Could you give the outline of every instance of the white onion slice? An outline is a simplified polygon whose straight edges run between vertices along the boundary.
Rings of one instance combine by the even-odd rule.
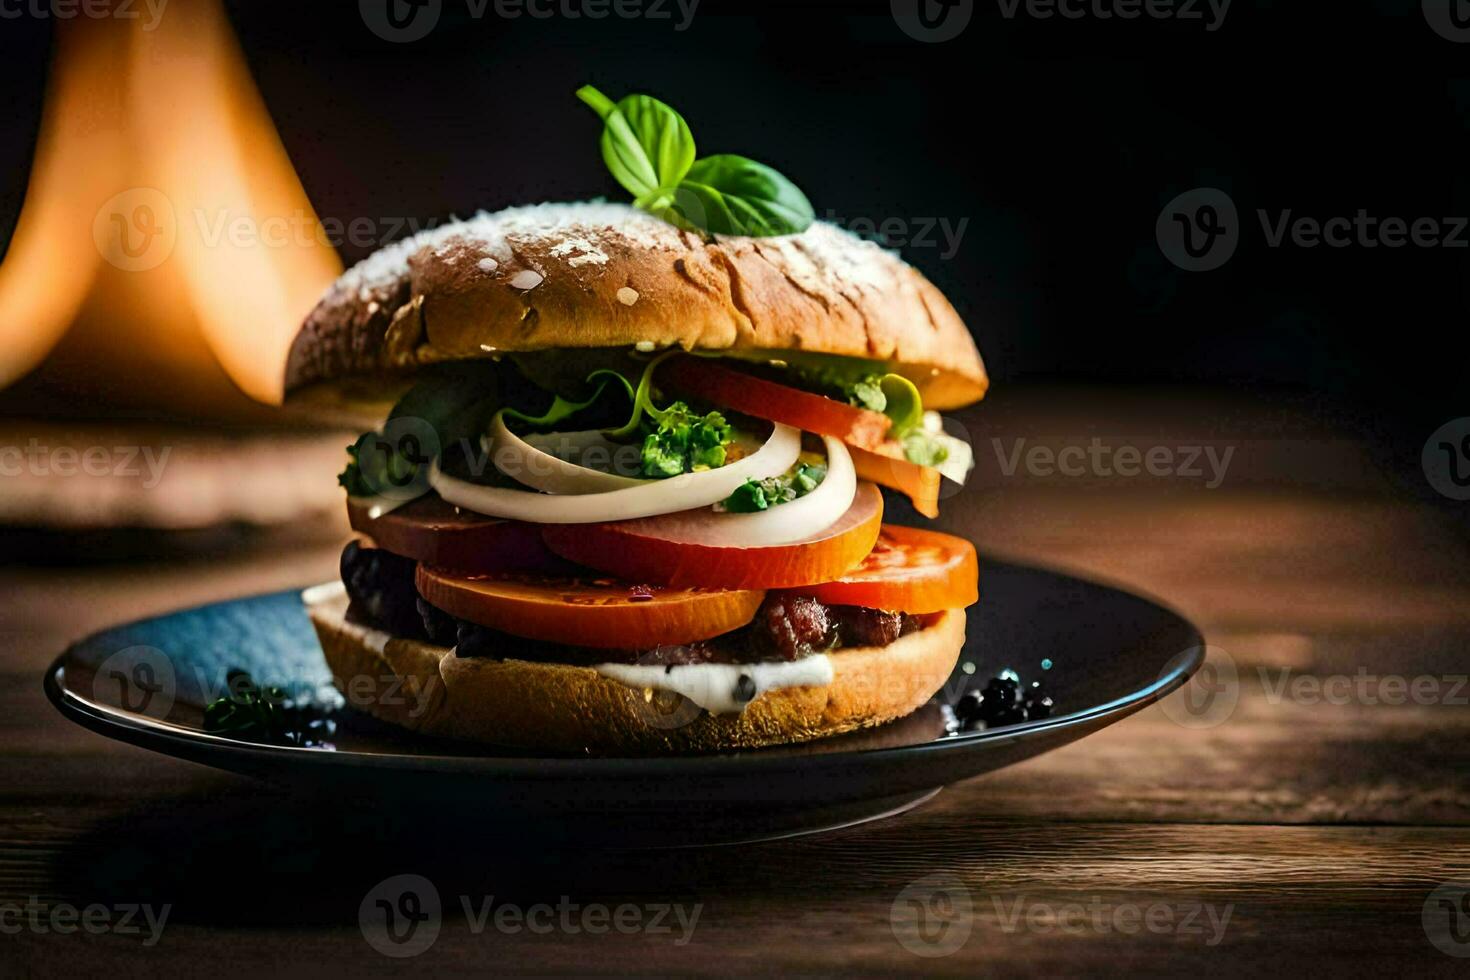
[[[815,490],[795,500],[772,506],[763,511],[748,513],[728,513],[713,515],[705,527],[699,543],[722,547],[756,547],[786,544],[807,538],[835,524],[850,508],[856,495],[857,483],[855,468],[848,450],[839,438],[823,436],[827,452],[827,473]]]
[[[654,482],[577,464],[545,450],[553,447],[581,452],[600,450],[606,452],[610,463],[619,452],[632,452],[634,460],[639,456],[639,447],[610,442],[597,430],[534,435],[522,440],[506,426],[502,416],[497,412],[490,427],[490,448],[492,461],[498,470],[518,482],[541,491],[557,494],[582,494],[612,491]]]
[[[765,444],[755,453],[720,467],[604,492],[577,494],[552,494],[474,484],[443,473],[436,458],[430,469],[429,483],[447,502],[485,515],[539,523],[572,524],[623,520],[660,515],[705,506],[724,500],[748,479],[762,479],[787,472],[800,455],[801,439],[799,430],[777,422]]]

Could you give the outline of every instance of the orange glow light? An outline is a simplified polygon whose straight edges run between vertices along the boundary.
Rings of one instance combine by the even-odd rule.
[[[79,18],[59,23],[57,46],[32,176],[14,238],[0,268],[0,388],[34,371],[54,387],[101,397],[105,402],[145,405],[216,417],[249,412],[241,392],[259,401],[279,403],[286,351],[299,322],[342,268],[281,144],[218,0],[171,4],[150,31],[135,20]]]

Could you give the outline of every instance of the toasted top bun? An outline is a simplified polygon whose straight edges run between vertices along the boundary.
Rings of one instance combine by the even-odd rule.
[[[719,351],[802,351],[882,360],[917,383],[927,407],[957,408],[982,398],[989,382],[979,352],[955,309],[924,276],[887,250],[820,221],[801,234],[766,238],[707,236],[691,233],[629,206],[605,202],[522,206],[451,223],[388,246],[344,273],[307,317],[290,350],[285,379],[286,391],[351,375],[401,372],[427,363],[551,349],[627,347],[639,344]]]
[[[309,590],[304,598],[335,682],[353,706],[393,724],[428,735],[553,751],[636,754],[712,751],[802,742],[873,726],[907,716],[921,706],[948,680],[964,642],[965,610],[946,610],[924,629],[905,635],[886,647],[846,648],[830,654],[834,678],[826,685],[779,688],[761,693],[740,714],[710,714],[678,695],[661,699],[605,676],[589,667],[508,659],[458,658],[452,649],[390,635],[346,619],[347,599],[339,587],[324,586]]]

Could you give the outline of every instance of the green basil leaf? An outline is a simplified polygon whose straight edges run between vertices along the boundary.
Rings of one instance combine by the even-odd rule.
[[[634,205],[684,228],[731,235],[768,236],[798,233],[810,226],[814,219],[813,207],[802,192],[776,170],[743,156],[722,153],[696,160],[696,146],[688,125],[675,109],[647,95],[628,95],[616,103],[591,85],[578,89],[576,95],[597,113],[604,123],[600,144],[605,164],[618,182],[634,196]]]
[[[815,220],[812,206],[803,193],[789,180],[772,168],[748,158],[732,154],[718,154],[696,160],[680,182],[670,209],[676,222],[718,234],[764,236],[799,233]]]
[[[590,107],[605,121],[610,114],[616,110],[616,103],[602,93],[592,85],[583,85],[576,92],[577,97]]]
[[[630,127],[642,147],[652,160],[659,188],[672,189],[688,174],[696,160],[696,145],[688,125],[678,112],[663,102],[645,95],[629,95],[618,102],[618,109],[628,121]]]
[[[576,94],[605,121],[600,144],[604,161],[616,180],[634,196],[640,207],[657,207],[663,204],[694,163],[696,150],[692,134],[682,116],[667,104],[646,95],[628,95],[615,104],[592,86],[583,86]]]

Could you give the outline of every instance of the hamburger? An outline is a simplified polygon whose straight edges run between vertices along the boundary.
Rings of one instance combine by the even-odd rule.
[[[895,720],[925,704],[948,680],[964,641],[965,608],[978,599],[976,553],[968,540],[883,522],[885,499],[906,498],[920,515],[937,516],[943,481],[963,482],[970,465],[968,445],[944,432],[939,412],[980,400],[987,387],[986,369],[963,321],[938,289],[893,253],[820,221],[795,234],[755,237],[700,232],[619,203],[524,206],[451,223],[385,248],[343,274],[306,319],[290,350],[285,378],[290,400],[314,412],[370,419],[340,478],[355,539],[342,552],[341,582],[307,591],[304,600],[332,672],[348,701],[387,722],[427,735],[548,751],[643,754],[720,751],[813,740]]]

